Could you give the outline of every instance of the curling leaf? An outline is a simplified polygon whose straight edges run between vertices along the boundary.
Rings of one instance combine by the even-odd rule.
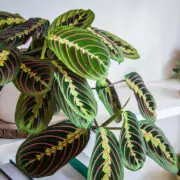
[[[75,113],[84,118],[91,121],[96,115],[97,111],[97,104],[91,89],[86,80],[86,79],[83,78],[77,75],[71,71],[63,64],[59,60],[57,61],[53,60],[52,63],[55,67],[56,68],[55,73],[55,78],[58,83],[58,87],[54,87],[56,88],[60,88],[61,91],[67,103]]]
[[[147,120],[154,122],[156,119],[156,103],[154,98],[147,88],[143,81],[143,80],[139,74],[135,72],[131,72],[133,73],[126,74],[125,77],[126,82],[130,89],[132,89],[136,97],[138,103],[139,109],[143,117]]]
[[[19,49],[9,50],[1,50],[0,48],[0,85],[4,85],[12,81],[16,76],[20,69],[21,59],[20,54],[18,50]]]
[[[1,33],[8,30],[9,29],[10,29],[16,25],[24,23],[26,20],[18,14],[13,14],[8,12],[4,12],[0,11],[0,33]]]
[[[138,59],[140,57],[136,49],[127,42],[115,35],[107,31],[101,30],[100,31],[101,35],[102,35],[110,40],[118,46],[123,53],[124,57],[128,58],[129,59]]]
[[[112,86],[111,82],[107,79],[105,80],[97,81],[96,84],[96,90],[100,100],[101,100],[104,105],[108,111],[111,116],[117,113],[118,111],[121,107],[121,105],[117,94],[114,86]],[[122,119],[121,115],[119,118],[115,119],[115,120],[118,124]]]
[[[143,136],[146,144],[147,150],[147,155],[160,165],[161,167],[174,174],[176,174],[178,171],[178,167],[177,158],[175,153],[171,145],[160,128],[159,128],[152,123],[147,121],[141,121],[140,124]]]
[[[70,121],[65,121],[60,123],[59,123],[49,127],[45,130],[37,134],[31,136],[27,138],[23,144],[19,148],[16,157],[16,162],[19,169],[26,175],[34,178],[38,178],[52,175],[59,169],[68,163],[72,159],[78,155],[86,146],[88,142],[90,134],[90,130],[79,129],[74,126]]]
[[[116,138],[113,133],[112,133],[107,129],[106,129],[102,127],[97,130],[96,137],[95,147],[91,156],[88,171],[88,180],[101,180],[99,179],[106,180],[123,180],[124,176],[124,169],[122,164],[121,155],[119,144]]]
[[[87,120],[83,118],[73,111],[73,109],[68,105],[66,100],[63,95],[59,86],[57,80],[54,80],[52,87],[54,94],[55,94],[56,100],[59,106],[72,123],[77,127],[82,129],[86,129],[90,128],[90,127],[93,123],[93,119]]]
[[[94,13],[89,9],[90,10],[76,9],[75,10],[71,10],[67,12],[66,12],[55,19],[52,23],[49,29],[49,32],[53,30],[58,27],[63,26],[74,26],[84,28],[88,28],[86,27],[90,26],[93,21],[95,17]]]
[[[145,145],[140,127],[139,125],[135,114],[129,111],[124,111],[126,112],[123,112],[124,121],[120,137],[120,145],[122,153],[124,164],[127,168],[133,171],[136,171],[142,168],[146,159],[146,150]]]
[[[53,94],[50,92],[49,92],[45,94],[44,95],[35,97],[26,95],[25,94],[21,94],[17,103],[15,114],[15,121],[17,126],[20,131],[24,131],[30,134],[37,133],[45,129],[48,125],[53,115],[55,108],[55,100]]]
[[[20,71],[16,77],[14,81],[15,86],[23,93],[29,95],[33,96],[37,96],[42,94],[46,92],[50,89],[52,82],[54,73],[54,69],[51,63],[51,62],[44,60],[35,60],[24,58],[22,62],[20,67]]]
[[[100,37],[103,41],[104,43],[107,47],[110,53],[110,58],[114,60],[119,62],[119,63],[123,61],[124,59],[123,53],[121,49],[120,49],[116,43],[115,43],[105,35],[103,30],[93,27],[89,27],[88,30],[94,34],[95,34]]]
[[[71,70],[77,74],[83,77],[95,80],[98,80],[106,78],[110,64],[109,56],[109,52],[107,48],[104,44],[101,39],[87,30],[75,27],[60,27],[52,34],[47,37],[49,47],[64,64]]]
[[[0,33],[0,48],[5,49],[12,49],[18,46],[25,44],[30,37],[36,34],[46,34],[49,25],[49,21],[45,20],[46,19],[36,18],[31,18],[22,24],[16,26],[4,32]]]

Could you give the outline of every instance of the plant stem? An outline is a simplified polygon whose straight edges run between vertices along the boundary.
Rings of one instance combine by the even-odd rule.
[[[120,127],[106,127],[107,129],[112,130],[122,130],[122,128]]]
[[[47,42],[45,38],[43,48],[41,54],[41,58],[39,59],[45,59],[45,55],[47,47]]]
[[[127,101],[125,103],[121,109],[120,108],[116,114],[115,114],[102,124],[101,125],[102,127],[106,127],[108,125],[112,122],[115,120],[113,119],[115,119],[121,115],[125,107],[126,107],[130,100],[130,96]]]
[[[42,50],[41,46],[40,48],[37,48],[27,52],[22,52],[22,55],[34,55],[32,54],[37,53],[41,51]]]
[[[98,123],[96,119],[94,119],[95,126],[98,127],[99,127]]]
[[[122,80],[109,84],[106,86],[101,87],[100,89],[103,89],[107,87],[112,87],[116,84],[119,84],[125,82],[125,80]],[[95,86],[94,88],[90,88],[93,89],[97,89]]]
[[[91,127],[90,129],[95,133],[95,129]]]

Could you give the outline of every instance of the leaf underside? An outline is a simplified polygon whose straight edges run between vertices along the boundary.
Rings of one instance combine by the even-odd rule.
[[[143,80],[139,74],[135,72],[131,72],[133,73],[126,74],[125,77],[126,82],[130,89],[132,89],[134,93],[137,100],[138,106],[141,113],[143,117],[147,120],[154,122],[156,121],[156,103],[154,98],[147,88],[143,81]]]
[[[48,45],[49,48],[55,53],[59,60],[60,60],[71,70],[77,74],[88,79],[97,80],[103,79],[107,76],[108,70],[110,65],[109,52],[107,48],[104,44],[101,39],[92,33],[87,30],[75,27],[60,27],[52,34],[47,37]]]
[[[112,84],[108,79],[104,79],[106,80],[98,81],[96,83],[96,90],[99,97],[99,98],[104,105],[111,116],[117,113],[121,107],[120,101],[114,86],[112,86]],[[122,116],[121,116],[118,118],[114,120],[118,123],[122,120]],[[109,87],[106,87],[107,86]]]
[[[160,128],[159,128],[152,123],[148,121],[142,121],[141,120],[140,125],[142,132],[146,145],[147,151],[147,155],[160,165],[161,167],[170,172],[174,174],[176,174],[178,171],[177,158],[175,153],[171,145]]]
[[[108,180],[123,180],[124,174],[124,169],[122,163],[120,149],[119,144],[116,138],[113,133],[112,133],[108,130],[102,127],[97,130],[96,137],[95,147],[94,147],[90,160],[88,171],[88,180],[101,180],[99,179]]]
[[[75,157],[84,149],[88,142],[90,134],[90,131],[87,130],[79,129],[73,125],[70,121],[65,121],[60,123],[59,123],[49,127],[45,130],[36,135],[32,135],[26,139],[24,143],[19,147],[16,157],[16,162],[19,169],[29,177],[38,178],[52,175],[59,169],[68,163],[72,159]]]
[[[126,112],[123,112],[124,121],[121,132],[120,139],[120,145],[123,159],[125,167],[133,171],[136,171],[142,168],[146,159],[146,150],[145,145],[142,134],[141,130],[136,117],[135,114],[129,111],[124,111]]]

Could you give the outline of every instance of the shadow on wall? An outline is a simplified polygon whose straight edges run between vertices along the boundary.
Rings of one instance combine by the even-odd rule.
[[[173,68],[177,67],[176,66],[177,59],[178,60],[180,60],[180,50],[175,50],[172,55],[172,56],[171,60],[167,63],[164,69],[163,74],[165,77],[166,78],[171,78],[175,77],[173,72]]]
[[[175,175],[168,173],[170,172],[164,171],[157,171],[155,172],[154,170],[153,172],[149,172],[149,174],[145,174],[147,175],[143,178],[146,180],[177,180],[177,177]]]

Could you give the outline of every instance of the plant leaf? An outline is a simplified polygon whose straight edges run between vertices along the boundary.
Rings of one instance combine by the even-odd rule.
[[[44,95],[35,97],[26,95],[25,94],[21,94],[18,101],[16,106],[15,117],[15,121],[17,126],[20,131],[24,131],[30,134],[38,133],[39,132],[47,128],[48,125],[53,115],[55,107],[55,100],[53,94],[50,92],[49,92],[45,94]]]
[[[124,60],[124,56],[122,50],[118,47],[116,43],[110,39],[105,35],[103,30],[93,27],[88,27],[87,30],[88,30],[94,34],[95,34],[102,39],[104,43],[107,47],[110,53],[110,58],[120,63]]]
[[[92,10],[88,9],[89,10],[78,9],[74,9],[76,10],[71,10],[66,12],[55,19],[52,23],[49,29],[49,32],[57,28],[57,27],[64,26],[75,26],[77,27],[86,28],[91,25],[95,17],[95,15]]]
[[[20,71],[16,77],[14,81],[15,86],[24,94],[30,95],[33,96],[38,96],[46,92],[50,89],[52,83],[54,72],[54,68],[51,63],[51,62],[44,60],[36,60],[28,59],[24,58],[22,62],[20,67]]]
[[[16,76],[20,69],[21,59],[20,54],[18,50],[19,49],[9,50],[1,50],[0,48],[0,84],[1,86],[6,84],[12,81]]]
[[[123,180],[124,176],[124,169],[122,164],[121,155],[119,144],[116,138],[113,133],[112,133],[107,129],[106,129],[102,127],[97,130],[96,137],[95,147],[91,156],[88,171],[88,180],[101,180],[99,179],[106,180]]]
[[[77,74],[83,77],[95,80],[98,80],[106,78],[110,64],[109,53],[107,48],[104,44],[101,39],[87,30],[75,27],[60,27],[54,33],[47,37],[49,47],[64,64],[71,70]]]
[[[159,128],[152,123],[147,121],[142,121],[141,120],[140,125],[144,139],[146,144],[147,150],[147,155],[160,165],[161,167],[174,174],[176,174],[178,171],[177,158],[173,149],[169,142],[160,128]]]
[[[136,49],[131,45],[127,42],[115,35],[107,31],[101,30],[100,29],[101,34],[112,41],[113,42],[118,46],[123,53],[124,57],[125,57],[129,59],[138,59],[140,56]]]
[[[0,33],[1,33],[8,30],[9,29],[10,29],[16,25],[24,23],[27,20],[25,19],[18,14],[13,14],[8,12],[4,12],[0,11]]]
[[[125,77],[126,82],[130,89],[132,89],[134,93],[137,100],[139,109],[143,117],[147,120],[154,122],[156,119],[156,103],[154,98],[147,88],[143,81],[143,80],[139,74],[135,72],[131,72],[133,73],[126,74]]]
[[[111,116],[117,113],[120,108],[121,110],[121,105],[116,91],[114,86],[108,86],[108,85],[113,84],[107,79],[99,81],[96,82],[96,90],[99,97],[99,98],[106,108]],[[118,123],[122,120],[122,116],[121,116],[118,118],[114,120]],[[106,87],[107,85],[108,87]]]
[[[68,163],[72,159],[78,155],[86,146],[89,140],[90,132],[89,130],[85,130],[76,128],[70,121],[65,121],[49,127],[43,131],[38,134],[32,135],[28,138],[25,141],[20,147],[17,153],[16,158],[16,162],[20,170],[25,174],[30,177],[37,178],[53,175],[56,171]]]
[[[142,168],[146,159],[146,149],[142,134],[138,121],[135,114],[129,111],[124,111],[126,112],[123,112],[124,121],[121,132],[120,139],[120,145],[122,153],[124,164],[127,168],[133,171],[136,171]]]
[[[72,123],[77,127],[82,129],[86,129],[90,128],[90,127],[93,123],[93,119],[87,120],[81,117],[76,113],[73,110],[67,103],[67,102],[62,93],[57,81],[56,82],[56,78],[53,82],[52,88],[54,93],[59,106],[60,106],[62,110]]]
[[[69,106],[80,116],[88,120],[91,120],[96,116],[97,112],[97,103],[95,99],[91,89],[86,80],[86,79],[83,78],[77,75],[71,71],[64,65],[59,60],[57,61],[52,61],[52,63],[55,67],[56,68],[54,76],[58,83],[59,88],[60,88],[63,95]]]
[[[22,24],[16,26],[4,32],[0,33],[0,48],[5,49],[12,49],[18,46],[25,44],[30,37],[36,34],[46,34],[49,25],[49,21],[44,19],[38,18],[31,18]]]

